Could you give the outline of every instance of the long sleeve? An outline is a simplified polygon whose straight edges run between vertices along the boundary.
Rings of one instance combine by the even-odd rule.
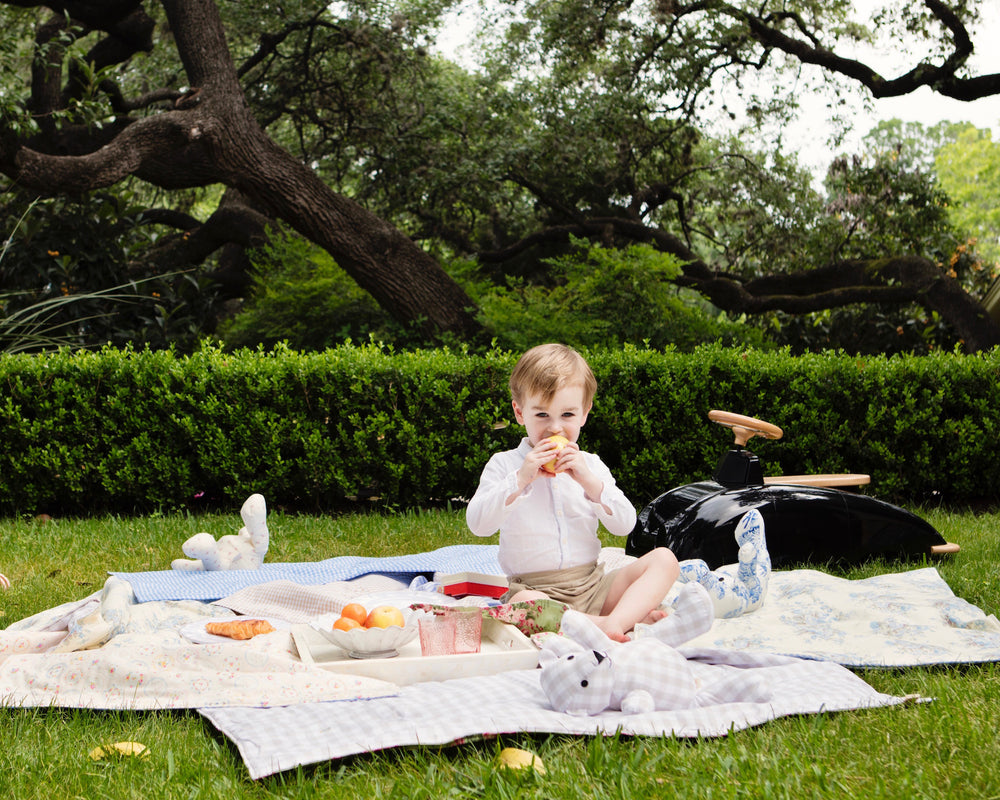
[[[517,502],[507,506],[507,498],[517,490],[516,472],[522,459],[516,455],[516,451],[494,454],[483,470],[477,490],[466,510],[466,518],[467,524],[473,534],[482,537],[491,536],[499,531],[509,511]]]
[[[603,485],[600,502],[591,504],[599,520],[610,533],[617,536],[627,536],[633,529],[636,523],[637,515],[634,506],[616,484],[610,471],[598,457],[593,456],[590,465],[591,469],[602,479]],[[611,511],[610,515],[604,510],[605,506]]]

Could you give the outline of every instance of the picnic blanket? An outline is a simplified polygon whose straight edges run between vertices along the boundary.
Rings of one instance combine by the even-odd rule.
[[[101,593],[42,612],[0,631],[0,705],[106,708],[195,708],[236,744],[253,777],[348,754],[404,745],[450,743],[472,736],[512,732],[611,733],[713,737],[786,715],[896,705],[906,699],[880,694],[844,666],[879,667],[1000,661],[1000,622],[955,595],[932,567],[851,582],[813,570],[774,571],[764,606],[748,616],[719,621],[683,651],[698,670],[754,669],[775,690],[769,703],[735,703],[682,711],[630,715],[614,712],[583,718],[560,714],[547,707],[535,669],[402,687],[372,679],[344,676],[300,661],[283,623],[300,622],[338,609],[353,599],[426,602],[428,595],[413,578],[438,571],[498,571],[495,546],[461,546],[389,559],[344,558],[309,564],[280,564],[242,573],[113,573]],[[280,629],[245,643],[199,643],[189,635],[207,620],[238,613],[275,619]],[[611,568],[629,560],[620,549],[607,548],[602,557]]]
[[[279,619],[274,619],[275,632],[243,642],[191,632],[203,631],[206,621],[236,616],[224,607],[188,601],[135,604],[128,583],[111,577],[102,591],[76,603],[67,604],[16,623],[0,633],[0,705],[28,707],[52,706],[101,709],[169,709],[235,705],[262,705],[352,699],[396,694],[396,685],[365,677],[339,675],[301,662],[291,642],[290,626]]]
[[[259,570],[241,570],[206,572],[190,572],[170,570],[131,573],[119,572],[111,573],[131,584],[137,603],[159,600],[189,600],[215,601],[247,587],[281,579],[303,585],[319,585],[348,580],[361,576],[375,574],[409,580],[419,574],[431,574],[437,571],[449,573],[467,571],[503,575],[497,560],[498,545],[472,545],[446,546],[433,551],[389,557],[342,556],[317,562],[283,563],[265,563]]]
[[[813,570],[773,571],[765,604],[753,614],[716,622],[712,630],[697,641],[701,645],[829,660],[852,667],[900,667],[949,663],[968,663],[1000,660],[1000,621],[955,595],[934,567],[851,581]],[[222,601],[246,591],[252,594],[271,583],[292,587],[291,591],[263,592],[277,597],[277,607],[256,604],[257,597],[227,606],[243,614],[279,615],[297,602],[302,606],[294,621],[304,621],[303,614],[318,616],[341,607],[351,592],[342,585],[361,576],[379,576],[390,582],[410,583],[417,576],[441,572],[475,571],[502,575],[497,559],[497,545],[450,545],[433,551],[387,558],[345,556],[318,562],[266,564],[259,570],[206,573],[167,571],[113,574],[131,585],[136,602],[196,600]],[[602,559],[610,569],[630,561],[621,548],[604,548]],[[313,597],[307,598],[294,587],[314,586]],[[411,602],[423,602],[426,596],[415,596]]]
[[[282,708],[230,708],[200,709],[200,713],[236,745],[251,776],[255,779],[303,765],[399,746],[451,744],[472,737],[517,732],[604,735],[616,734],[685,737],[718,737],[784,716],[899,705],[909,699],[878,693],[860,678],[837,664],[775,656],[744,656],[730,652],[690,649],[685,652],[702,675],[710,670],[754,669],[773,691],[774,699],[767,703],[734,703],[694,709],[630,715],[611,711],[597,716],[573,716],[551,710],[539,685],[538,670],[521,670],[480,677],[402,686],[397,697],[341,703],[306,704]]]
[[[236,745],[252,777],[258,778],[294,767],[392,747],[451,744],[470,737],[518,732],[599,735],[623,734],[685,737],[718,737],[784,716],[892,706],[914,699],[881,694],[844,666],[889,667],[1000,660],[1000,621],[955,595],[934,568],[927,568],[851,581],[812,570],[774,572],[765,606],[744,617],[716,621],[712,630],[680,649],[705,682],[712,670],[753,669],[772,690],[773,699],[766,703],[729,703],[694,709],[630,715],[612,710],[590,718],[557,713],[548,706],[536,670],[403,686],[396,697],[265,709],[241,707],[198,709],[201,714]],[[304,608],[323,592],[315,587],[269,584],[245,589],[219,602],[244,612],[274,608],[278,602]],[[356,596],[372,602],[388,599],[400,603],[427,597],[417,590],[393,589]],[[623,563],[621,554],[613,551],[603,554],[610,567]]]

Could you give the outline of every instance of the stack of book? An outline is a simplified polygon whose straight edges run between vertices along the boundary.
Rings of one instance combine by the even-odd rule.
[[[508,581],[505,576],[473,572],[459,572],[457,573],[435,573],[434,581],[441,584],[443,593],[455,597],[461,597],[467,595],[487,596],[495,599],[500,597],[508,590]]]

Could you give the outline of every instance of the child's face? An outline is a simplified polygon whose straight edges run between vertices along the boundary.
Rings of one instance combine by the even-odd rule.
[[[541,395],[529,395],[525,397],[523,407],[515,401],[512,402],[517,422],[525,426],[529,442],[533,447],[550,436],[558,434],[564,436],[571,442],[577,442],[580,430],[586,421],[590,408],[589,404],[585,405],[583,385],[571,384],[560,388],[549,401],[545,401]]]

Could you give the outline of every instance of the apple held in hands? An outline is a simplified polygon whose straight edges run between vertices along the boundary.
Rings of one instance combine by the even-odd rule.
[[[557,445],[557,455],[570,441],[565,437],[561,435],[553,435],[546,440]],[[556,458],[553,459],[543,464],[542,469],[554,475],[556,471]]]

